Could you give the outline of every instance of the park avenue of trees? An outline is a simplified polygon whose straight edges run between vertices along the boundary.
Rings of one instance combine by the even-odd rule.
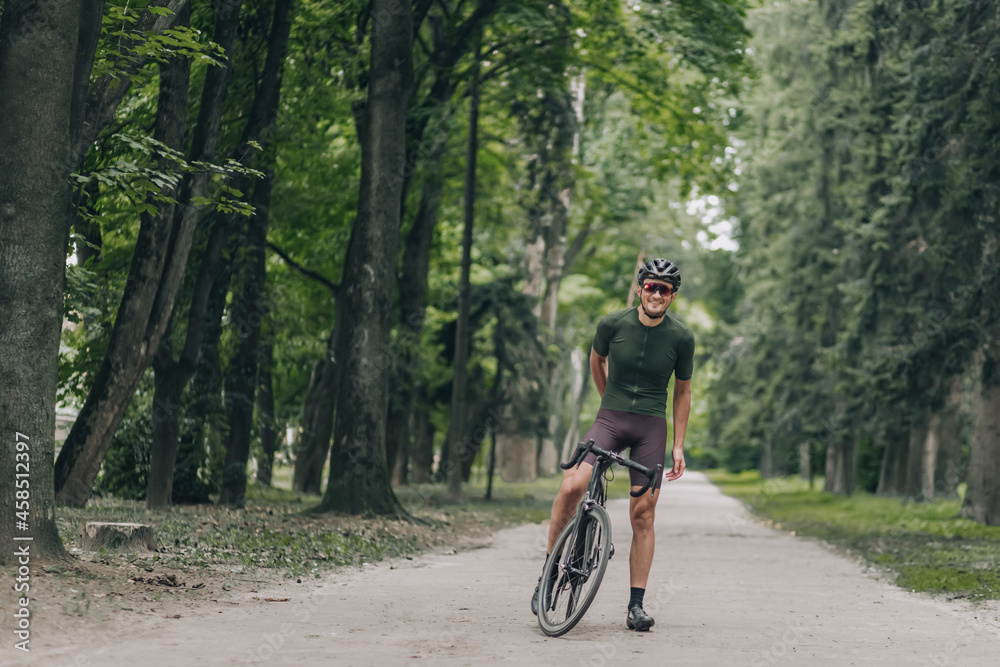
[[[923,500],[964,493],[964,517],[1000,525],[1000,495],[991,491],[1000,471],[1000,68],[1000,1],[559,0],[139,0],[41,0],[0,6],[0,540],[30,536],[38,559],[66,559],[54,518],[62,505],[83,507],[94,494],[141,500],[153,511],[187,502],[242,507],[249,484],[270,485],[276,461],[293,464],[292,489],[322,496],[321,511],[403,515],[392,484],[442,482],[455,503],[473,471],[491,470],[512,481],[550,474],[579,436],[593,398],[585,362],[597,318],[625,306],[637,257],[667,256],[685,272],[676,314],[697,333],[696,409],[689,427],[689,454],[696,463],[780,474],[823,475],[828,492],[868,491]],[[64,439],[55,440],[57,405],[76,415]]]

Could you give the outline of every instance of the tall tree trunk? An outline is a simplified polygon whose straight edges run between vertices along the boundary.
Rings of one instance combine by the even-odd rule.
[[[321,506],[325,509],[358,513],[395,514],[403,512],[391,489],[385,453],[385,419],[388,399],[387,382],[390,316],[392,296],[384,285],[394,277],[399,235],[402,179],[400,171],[405,163],[406,110],[413,82],[412,57],[412,14],[410,4],[384,0],[372,0],[370,13],[377,28],[372,32],[368,95],[363,121],[361,179],[357,219],[347,253],[342,281],[343,325],[339,329],[335,355],[342,365],[333,439],[338,455],[331,465],[331,476]]]
[[[174,302],[185,268],[199,214],[199,206],[184,205],[176,222],[173,204],[161,204],[156,214],[143,216],[128,279],[106,354],[88,397],[56,461],[55,478],[57,502],[81,508],[90,496],[92,485],[110,445],[112,437],[143,374],[158,347],[172,312]],[[192,158],[209,162],[214,157],[220,133],[222,109],[232,67],[209,67],[192,145]],[[155,137],[175,150],[183,150],[186,113],[176,117],[173,112],[173,99],[160,99]],[[215,40],[229,55],[232,51],[241,1],[216,3]],[[198,172],[185,186],[180,199],[184,203],[204,194],[208,183],[208,172]],[[164,194],[174,196],[173,188],[164,187]]]
[[[850,442],[837,438],[830,442],[827,447],[825,490],[829,492],[847,495],[853,494],[855,486],[857,463],[857,447]]]
[[[967,476],[968,487],[960,516],[989,525],[1000,525],[1000,485],[996,484],[1000,476],[1000,340],[994,331],[991,339],[984,343],[974,356],[975,381],[972,394],[972,416],[973,422],[969,468]]]
[[[302,424],[303,429],[293,471],[293,490],[300,493],[321,494],[322,474],[330,449],[339,380],[339,367],[334,358],[334,348],[337,335],[337,329],[341,316],[338,308],[337,321],[327,343],[327,348],[324,358],[316,363],[308,385],[304,402]]]
[[[226,381],[226,401],[229,414],[229,435],[226,445],[226,459],[218,504],[239,507],[245,506],[246,467],[249,456],[262,325],[267,313],[265,301],[265,262],[268,222],[273,173],[269,172],[253,186],[252,204],[255,209],[248,222],[247,243],[243,257],[241,295],[234,297],[233,320],[237,325],[240,339],[235,358],[231,361]],[[267,143],[267,130],[273,126],[277,118],[282,75],[290,30],[290,9],[292,0],[277,0],[269,34],[266,60],[242,142],[241,161],[246,167],[252,163],[254,151],[248,144],[252,141]],[[274,162],[273,150],[267,153],[267,170]]]
[[[172,496],[173,472],[179,438],[180,406],[183,387],[178,374],[165,372],[163,365],[173,361],[172,326],[168,326],[153,361],[154,371],[153,440],[150,452],[149,471],[147,478],[146,509],[163,509],[169,507]]]
[[[0,25],[0,164],[0,313],[0,377],[4,378],[0,398],[0,532],[0,566],[25,565],[18,554],[29,554],[32,564],[67,558],[55,523],[53,473],[58,353],[62,322],[65,255],[68,237],[67,213],[72,201],[70,149],[70,128],[82,14],[86,5],[78,0],[40,0],[30,3],[6,3]],[[18,501],[31,506],[23,515],[16,514]]]
[[[255,211],[248,222],[242,278],[242,290],[234,298],[232,319],[240,339],[234,358],[230,362],[225,381],[225,397],[229,418],[229,432],[226,444],[226,456],[218,504],[239,507],[245,506],[246,480],[246,468],[249,456],[257,378],[258,358],[262,325],[267,313],[264,295],[265,279],[265,254],[270,197],[273,174],[269,173],[255,184],[251,201]]]
[[[561,380],[561,366],[557,363],[551,365],[549,380],[549,393],[552,408],[548,417],[546,432],[541,438],[538,455],[537,469],[539,475],[549,477],[559,472],[559,451],[556,444],[556,439],[560,429],[564,406],[565,387]]]
[[[888,428],[880,472],[877,495],[886,496],[897,496],[904,494],[908,455],[909,449],[908,430],[903,427]]]
[[[935,483],[936,495],[947,498],[956,498],[958,494],[958,485],[961,478],[961,447],[960,428],[962,408],[963,378],[961,374],[956,374],[949,383],[949,393],[944,407],[939,414],[939,444]]]
[[[271,485],[275,453],[277,449],[277,425],[275,419],[274,397],[272,379],[273,355],[273,337],[261,347],[258,396],[258,406],[260,421],[260,436],[262,455],[257,468],[257,482],[263,486],[270,487]]]
[[[940,415],[934,414],[928,421],[924,444],[921,454],[922,456],[920,486],[918,500],[931,501],[935,496],[935,482],[937,462],[939,451]]]
[[[461,486],[464,448],[461,444],[466,440],[466,366],[470,336],[469,331],[471,253],[473,237],[476,183],[476,161],[478,150],[478,132],[479,100],[476,76],[472,81],[473,91],[470,100],[468,138],[464,195],[464,223],[458,315],[456,330],[452,400],[448,467],[446,473],[448,500],[456,503],[462,500]]]
[[[200,269],[192,291],[184,346],[180,358],[175,361],[173,350],[172,327],[168,325],[153,361],[154,374],[154,425],[147,488],[146,509],[164,509],[170,506],[173,496],[173,482],[179,444],[181,403],[184,390],[196,371],[208,326],[207,318],[212,288],[221,273],[225,275],[225,284],[228,288],[230,269],[222,266],[222,254],[229,230],[228,216],[218,216],[203,252]]]
[[[444,178],[439,165],[446,146],[441,140],[432,150],[425,164],[429,172],[421,187],[421,198],[413,223],[405,237],[401,273],[398,285],[400,296],[401,324],[399,337],[401,352],[396,369],[396,380],[402,389],[402,396],[394,392],[390,400],[387,429],[387,453],[396,442],[399,454],[387,460],[394,463],[393,482],[406,484],[409,455],[414,448],[414,432],[412,427],[419,389],[415,384],[415,380],[419,356],[418,352],[426,309],[426,291],[433,234],[438,221],[444,184]]]
[[[213,481],[201,479],[199,472],[211,459],[213,443],[222,442],[219,425],[224,413],[221,396],[222,376],[219,347],[222,331],[222,320],[232,275],[232,262],[224,255],[221,266],[212,282],[203,322],[204,330],[197,363],[184,409],[185,418],[182,426],[172,485],[172,503],[208,503],[208,493],[218,487]],[[227,252],[230,257],[235,254],[238,238],[230,238],[230,248]]]
[[[928,435],[928,419],[924,416],[915,417],[911,426],[906,463],[905,479],[903,493],[908,497],[916,499],[921,498],[921,486],[924,475],[923,467],[926,461],[925,451]]]
[[[584,370],[584,353],[578,348],[574,348],[571,354],[572,377],[570,391],[571,395],[570,408],[570,420],[568,429],[561,448],[561,461],[568,461],[580,438],[580,413],[589,385],[590,373],[589,366]]]

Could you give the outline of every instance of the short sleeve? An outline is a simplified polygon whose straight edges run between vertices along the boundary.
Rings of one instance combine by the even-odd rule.
[[[693,374],[693,361],[695,345],[694,336],[690,331],[686,331],[678,344],[678,348],[677,359],[675,363],[675,379],[683,381],[687,381],[691,379]]]
[[[608,317],[604,317],[599,321],[593,342],[593,348],[601,357],[607,357],[610,350],[610,343],[613,337],[613,332],[611,324]]]

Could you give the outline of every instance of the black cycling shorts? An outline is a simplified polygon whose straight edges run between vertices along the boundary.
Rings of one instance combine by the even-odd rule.
[[[602,408],[598,412],[594,422],[583,438],[584,443],[593,438],[597,447],[619,453],[630,447],[629,458],[650,469],[665,463],[666,442],[668,431],[665,417],[642,415],[629,412]],[[647,479],[639,472],[629,468],[631,486],[643,486]],[[597,456],[591,452],[583,461],[595,466]],[[655,482],[655,488],[659,489],[662,482],[662,474]]]

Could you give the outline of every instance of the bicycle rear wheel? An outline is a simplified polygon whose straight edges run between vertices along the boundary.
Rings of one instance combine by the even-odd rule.
[[[579,622],[593,601],[604,575],[610,557],[611,543],[610,521],[605,509],[599,505],[595,505],[570,521],[557,539],[543,570],[542,582],[554,582],[551,586],[541,586],[538,616],[540,627],[546,635],[556,637],[567,633]],[[576,539],[572,540],[574,528],[578,521],[584,521]],[[570,568],[562,568],[568,553],[572,553]]]

